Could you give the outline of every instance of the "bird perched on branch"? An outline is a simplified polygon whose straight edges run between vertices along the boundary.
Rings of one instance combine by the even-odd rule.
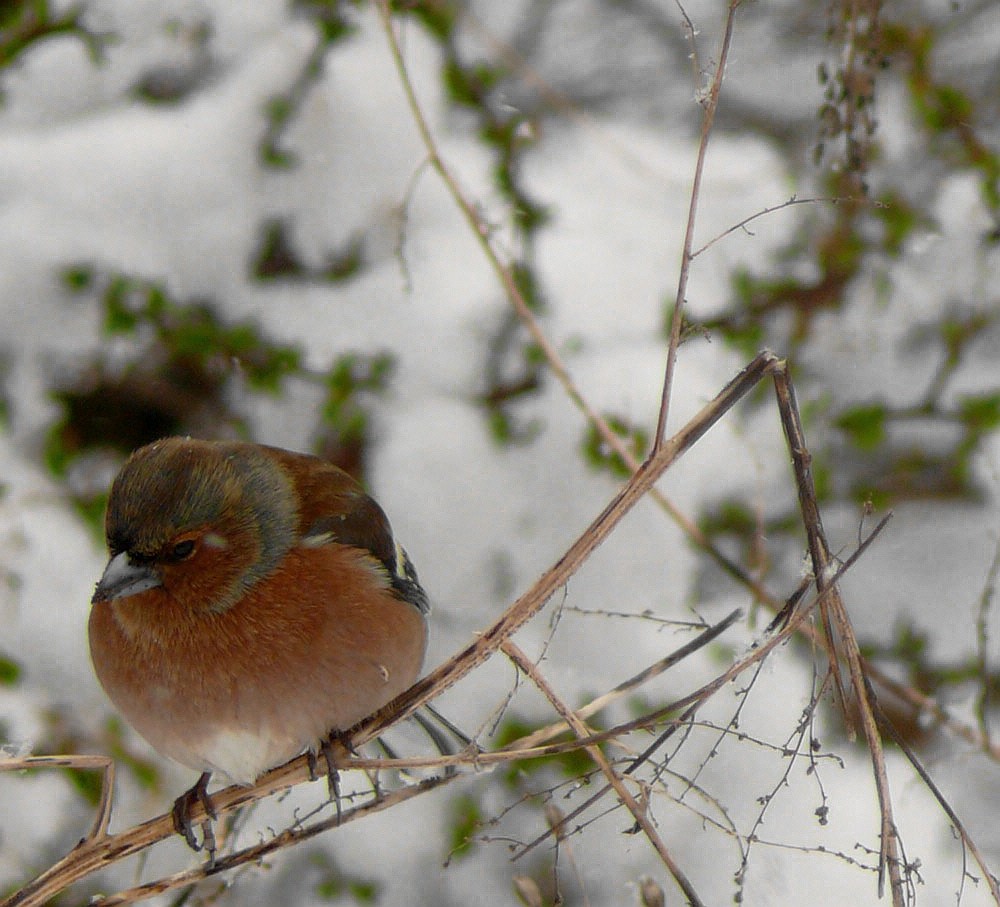
[[[160,753],[204,774],[174,808],[175,826],[195,846],[188,816],[195,797],[211,812],[205,789],[211,773],[219,772],[238,783],[251,784],[262,772],[307,751],[316,751],[412,685],[420,673],[426,648],[428,600],[382,509],[342,470],[315,457],[250,443],[168,438],[134,451],[115,479],[110,492],[105,524],[110,559],[93,595],[89,631],[92,660],[102,687],[127,720]]]

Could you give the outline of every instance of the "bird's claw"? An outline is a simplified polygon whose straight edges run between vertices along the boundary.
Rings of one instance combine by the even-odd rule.
[[[210,777],[210,772],[204,772],[195,784],[176,799],[171,813],[175,831],[183,837],[190,848],[196,852],[204,849],[208,855],[209,863],[214,863],[216,847],[216,842],[212,823],[217,817],[217,813],[207,792],[207,787]],[[199,823],[202,830],[202,838],[200,843],[193,830],[192,811],[199,804],[205,812],[205,818]]]
[[[338,745],[350,754],[354,752],[350,738],[347,734],[339,731],[331,731],[329,735],[319,741],[318,748],[318,753],[311,750],[307,753],[310,780],[316,781],[320,776],[318,772],[318,757],[322,755],[326,768],[326,775],[330,798],[336,806],[338,822],[342,816],[341,803],[340,776],[337,764],[335,749]]]

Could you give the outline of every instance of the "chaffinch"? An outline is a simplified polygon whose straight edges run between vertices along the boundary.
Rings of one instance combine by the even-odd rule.
[[[187,796],[204,796],[209,773],[220,772],[237,783],[252,783],[263,771],[320,746],[333,734],[350,728],[413,684],[421,671],[426,645],[428,600],[382,509],[342,470],[315,457],[250,443],[168,438],[134,451],[112,483],[106,517],[106,538],[111,557],[94,593],[89,623],[90,650],[96,673],[109,697],[137,731],[161,753],[204,774]],[[193,836],[178,818],[182,797],[174,814],[178,830]]]

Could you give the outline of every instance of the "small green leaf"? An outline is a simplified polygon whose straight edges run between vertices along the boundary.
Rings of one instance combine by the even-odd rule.
[[[964,424],[977,433],[981,433],[993,430],[1000,426],[1000,393],[978,396],[966,396],[959,402],[960,417]]]
[[[450,858],[457,860],[470,855],[475,839],[475,834],[482,825],[484,820],[479,803],[470,795],[463,795],[456,798],[451,805],[450,833],[449,837],[450,851]]]
[[[430,3],[404,4],[401,9],[410,13],[416,17],[430,33],[432,37],[442,42],[446,42],[452,37],[456,24],[457,10],[452,8],[455,4],[445,3]]]
[[[374,903],[377,899],[380,891],[379,886],[374,882],[353,880],[348,883],[348,889],[351,895],[358,903],[365,904],[369,904]]]
[[[138,324],[138,316],[129,305],[129,298],[133,289],[132,282],[124,276],[116,276],[110,282],[104,294],[104,308],[105,312],[104,329],[108,334],[132,333]]]
[[[885,440],[887,411],[883,404],[874,404],[866,406],[860,406],[842,413],[836,420],[835,425],[849,435],[853,443],[859,450],[868,451],[877,447]]]
[[[829,501],[833,492],[833,472],[825,459],[814,458],[812,462],[812,474],[816,497],[819,502],[824,502]]]
[[[966,124],[973,118],[974,112],[973,103],[966,94],[954,86],[939,85],[932,88],[926,97],[923,109],[925,124],[932,131],[942,131]]]
[[[567,778],[583,778],[595,768],[595,763],[585,749],[581,748],[556,754],[520,760],[506,769],[503,779],[510,787],[517,787],[521,778],[546,768],[552,768]],[[539,725],[532,725],[513,715],[502,723],[496,735],[498,749],[538,729]],[[600,724],[592,721],[590,725],[596,729],[600,729]]]
[[[621,455],[609,447],[595,426],[591,425],[587,430],[583,444],[583,453],[586,462],[594,468],[609,471],[618,478],[626,478],[631,475],[631,471]],[[650,439],[648,433],[643,427],[630,426],[625,418],[613,415],[605,415],[605,421],[614,433],[624,440],[626,448],[636,460],[642,461]]]
[[[902,194],[891,192],[882,195],[879,199],[879,203],[874,209],[875,216],[882,222],[884,229],[884,245],[887,252],[895,257],[901,253],[905,242],[921,222],[919,213]]]
[[[321,876],[314,889],[317,896],[322,899],[332,901],[340,899],[346,894],[360,904],[370,904],[376,901],[380,892],[378,884],[372,880],[346,874],[332,857],[322,853],[312,854],[311,862],[320,869]]]
[[[272,96],[265,102],[265,116],[274,124],[280,126],[290,117],[293,112],[293,107],[291,101],[286,96]]]
[[[65,771],[75,789],[89,805],[94,806],[99,803],[103,786],[103,774],[98,770],[85,770],[68,767]]]
[[[722,502],[711,511],[699,519],[699,526],[706,535],[713,536],[724,534],[735,536],[739,538],[750,537],[758,532],[759,524],[757,516],[744,502],[736,499],[730,499]]]
[[[0,656],[0,685],[7,686],[13,686],[19,681],[21,673],[21,667],[17,662],[4,656]]]
[[[81,264],[76,264],[63,269],[61,277],[63,283],[71,292],[84,292],[92,287],[94,276],[94,272],[92,266]]]

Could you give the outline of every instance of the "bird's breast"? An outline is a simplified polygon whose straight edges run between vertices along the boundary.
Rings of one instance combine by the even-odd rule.
[[[310,747],[333,730],[346,730],[384,705],[414,682],[421,670],[426,642],[425,619],[413,606],[396,598],[388,587],[372,582],[371,558],[356,549],[332,544],[315,549],[292,549],[279,569],[253,586],[239,602],[220,614],[190,609],[166,594],[153,599],[150,593],[93,605],[90,620],[91,653],[96,672],[108,695],[136,730],[163,754],[199,771],[217,771],[244,783]]]

